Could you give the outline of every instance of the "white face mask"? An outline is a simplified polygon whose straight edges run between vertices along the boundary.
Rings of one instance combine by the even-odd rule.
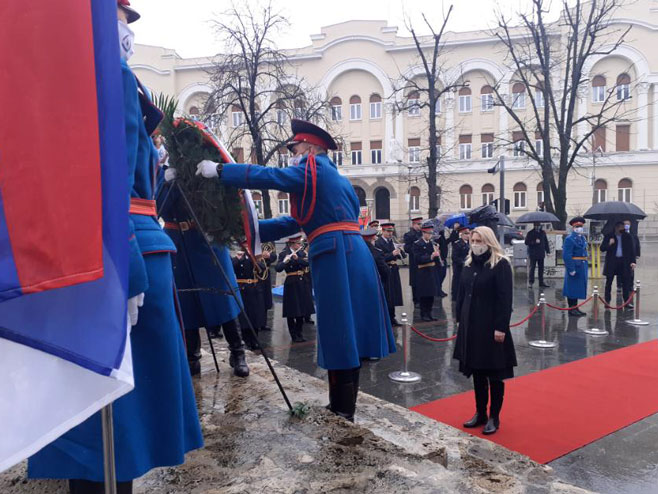
[[[134,32],[130,28],[125,22],[118,20],[118,27],[120,47],[121,59],[127,61],[130,59],[134,52],[133,45],[134,47]]]
[[[484,244],[471,244],[471,249],[474,255],[478,256],[483,254],[487,252],[490,248],[486,245]]]
[[[576,233],[581,234],[583,233],[584,229],[583,227],[574,227],[573,231]]]
[[[627,232],[631,231],[630,230],[630,225],[624,225],[624,230]]]

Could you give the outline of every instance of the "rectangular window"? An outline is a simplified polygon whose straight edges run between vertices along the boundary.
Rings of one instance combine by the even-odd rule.
[[[605,101],[606,91],[606,87],[604,86],[593,86],[592,89],[592,101],[595,103],[601,103]]]
[[[278,156],[278,167],[280,168],[284,168],[289,166],[289,154],[285,153],[280,153]]]
[[[242,112],[237,111],[233,111],[235,112],[232,112],[232,121],[233,127],[238,127],[242,125],[243,123],[243,116]]]
[[[436,146],[436,150],[437,160],[440,160],[442,157],[442,148],[441,144],[437,144]]]
[[[460,208],[463,210],[467,210],[472,209],[472,194],[460,194]]]
[[[592,152],[606,152],[606,126],[602,126],[595,129],[592,135]]]
[[[409,162],[412,163],[419,163],[420,161],[420,147],[419,147],[413,146],[415,147],[410,147],[408,148],[409,158]]]
[[[412,212],[416,212],[420,211],[420,196],[418,195],[411,195],[410,198],[410,211]]]
[[[536,89],[535,92],[535,104],[537,108],[543,108],[544,106],[544,94],[542,90],[540,89]]]
[[[462,160],[466,160],[471,159],[472,155],[472,144],[470,143],[466,143],[464,144],[460,144],[459,147],[460,159]]]
[[[370,105],[370,119],[380,119],[382,116],[382,103],[380,102],[371,102]]]
[[[544,201],[544,193],[543,189],[541,190],[537,190],[537,201],[538,207],[541,207],[543,205]]]
[[[618,101],[629,100],[630,98],[630,85],[628,84],[620,84],[619,86],[618,84],[616,91],[617,99]]]
[[[277,109],[276,112],[276,116],[277,124],[283,126],[285,125],[287,120],[287,116],[284,110],[282,109]]]
[[[420,114],[420,109],[419,100],[417,99],[409,99],[407,108],[408,110],[408,115],[411,116],[419,116]]]
[[[336,150],[332,152],[332,160],[336,166],[342,166],[343,164],[343,154],[341,150]]]
[[[492,141],[487,143],[482,143],[482,158],[485,159],[489,159],[493,157],[493,145]]]
[[[525,92],[519,92],[517,93],[513,93],[513,101],[512,108],[517,109],[521,109],[525,108]]]
[[[278,204],[279,214],[289,214],[289,201],[286,197],[286,199],[278,199]]]
[[[472,108],[471,95],[460,95],[459,98],[459,112],[462,113],[468,113],[472,111]]]
[[[381,164],[382,156],[382,150],[380,149],[371,149],[371,160],[372,164]]]
[[[513,134],[513,156],[517,157],[525,155],[525,140],[523,140],[523,136],[522,132],[515,131]]]
[[[361,120],[362,116],[361,111],[361,103],[353,103],[355,104],[350,104],[350,120]]]
[[[618,191],[618,199],[619,201],[628,202],[632,202],[632,189],[630,188],[619,188]]]
[[[332,121],[341,121],[342,119],[342,106],[340,105],[333,105],[331,108],[331,117]]]
[[[599,203],[606,202],[607,198],[607,190],[605,189],[597,189],[595,192],[595,203]]]
[[[524,209],[527,207],[526,204],[526,191],[514,191],[514,208],[517,209]]]
[[[616,125],[616,151],[630,151],[630,125]]]
[[[482,195],[482,205],[486,205],[491,204],[494,200],[494,192],[483,192]]]
[[[351,159],[352,165],[361,165],[362,163],[362,151],[360,150],[352,150],[351,155]]]
[[[481,111],[484,112],[488,112],[493,111],[494,107],[494,100],[492,92],[487,94],[482,94],[481,97]]]
[[[253,199],[254,205],[257,210],[259,218],[263,216],[263,212],[262,201],[261,199]]]
[[[437,98],[435,108],[435,114],[437,114],[437,115],[441,113],[441,99],[439,98]]]
[[[541,157],[543,156],[543,140],[541,139],[536,139],[535,142],[535,149],[538,156]]]

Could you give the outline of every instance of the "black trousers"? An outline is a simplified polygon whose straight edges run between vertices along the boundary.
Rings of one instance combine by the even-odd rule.
[[[434,297],[420,297],[419,301],[420,307],[421,317],[427,315],[431,315],[433,305]]]
[[[231,352],[244,350],[244,345],[240,329],[235,319],[230,321],[226,322],[221,325],[222,330]],[[199,328],[191,330],[186,330],[185,334],[188,363],[192,363],[201,360],[201,338]],[[207,329],[210,331],[215,328],[220,329],[217,327],[212,327]]]
[[[79,479],[69,479],[69,494],[105,494],[104,483],[102,482],[95,482]],[[132,494],[132,481],[128,481],[126,482],[117,482],[117,494]]]
[[[303,329],[304,320],[304,316],[294,318],[289,316],[287,319],[287,323],[289,331],[291,337],[298,335],[302,335]]]
[[[611,300],[612,282],[616,275],[617,278],[617,287],[622,286],[623,300],[626,301],[630,296],[632,288],[633,277],[630,268],[626,266],[623,258],[615,258],[608,261],[609,262],[614,262],[614,268],[612,274],[606,275],[605,294],[605,300],[609,302]]]
[[[533,284],[535,279],[535,267],[538,267],[538,276],[539,284],[544,284],[543,274],[544,276],[544,263],[545,259],[543,258],[530,258],[529,276],[528,280],[529,284]]]
[[[456,264],[453,260],[452,268],[453,272],[452,275],[451,298],[453,301],[457,301],[457,295],[463,266]]]
[[[329,392],[329,409],[334,413],[353,422],[359,388],[360,367],[350,369],[328,370]]]
[[[493,418],[498,418],[503,404],[505,386],[504,381],[488,377],[486,373],[473,372],[473,377],[474,389],[475,393],[476,409],[478,414],[483,415],[487,415],[487,405],[489,401],[489,393],[491,396],[490,409],[489,416]]]

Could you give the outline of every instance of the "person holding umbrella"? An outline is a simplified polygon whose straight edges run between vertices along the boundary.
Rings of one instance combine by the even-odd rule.
[[[617,284],[622,286],[624,302],[629,299],[632,288],[631,286],[632,274],[636,266],[636,249],[634,244],[634,240],[630,233],[630,221],[627,230],[623,221],[619,221],[615,223],[614,231],[606,234],[600,246],[600,250],[605,253],[605,261],[603,273],[606,277],[605,292],[605,300],[608,305],[611,301],[612,280],[617,276]],[[627,308],[633,308],[633,304],[629,304]]]
[[[588,268],[588,261],[587,242],[583,234],[585,219],[580,216],[576,216],[569,223],[572,227],[572,233],[565,238],[563,245],[563,257],[565,268],[565,276],[563,290],[563,294],[567,299],[569,307],[575,307],[578,303],[578,299],[587,299]],[[574,317],[581,317],[587,314],[577,308],[569,310],[569,316]]]
[[[537,267],[539,283],[539,287],[544,288],[550,287],[544,281],[544,260],[547,254],[550,254],[550,247],[546,233],[543,229],[541,223],[535,222],[532,229],[526,234],[525,243],[528,249],[528,255],[530,263],[528,275],[528,283],[529,287],[533,287],[535,276],[535,267]]]

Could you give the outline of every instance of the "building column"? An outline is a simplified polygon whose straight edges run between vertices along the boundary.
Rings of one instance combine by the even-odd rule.
[[[650,84],[646,82],[639,83],[637,88],[638,94],[638,103],[637,110],[638,114],[637,131],[637,150],[648,150],[648,139],[649,135],[648,124],[649,113],[648,104],[648,92]]]
[[[653,83],[653,117],[652,121],[653,125],[653,136],[652,149],[658,150],[658,83]]]
[[[454,159],[456,155],[456,152],[454,148],[455,144],[454,122],[455,102],[455,95],[451,92],[447,92],[445,100],[446,116],[444,138],[442,138],[442,147],[445,151],[443,153],[447,153],[448,159]]]
[[[385,117],[384,142],[386,147],[384,161],[386,163],[393,163],[395,162],[393,150],[394,144],[394,126],[397,122],[397,116],[394,120],[394,111],[392,105],[382,103],[382,109],[385,113]]]

